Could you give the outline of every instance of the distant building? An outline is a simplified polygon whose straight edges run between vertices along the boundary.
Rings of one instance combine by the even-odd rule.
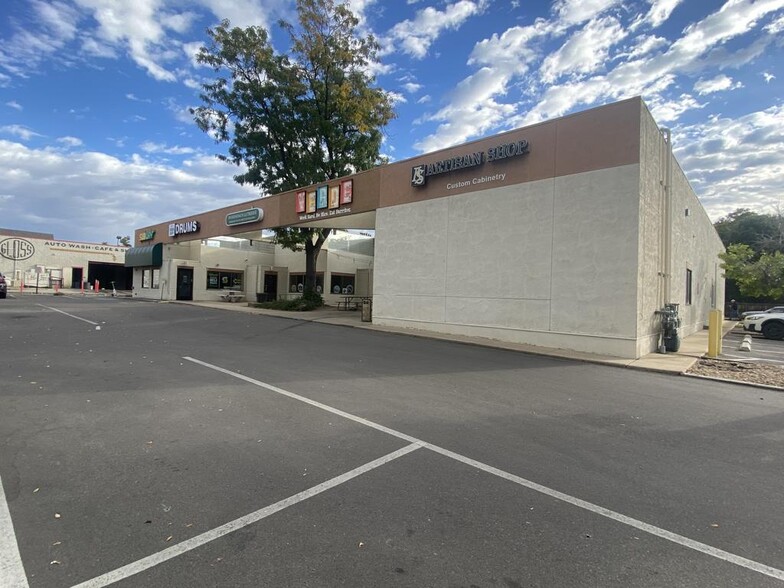
[[[6,229],[0,229],[0,270],[8,279],[12,288],[18,288],[21,284],[43,288],[73,288],[77,289],[93,287],[97,279],[101,286],[111,290],[113,285],[118,290],[131,289],[133,272],[125,267],[125,254],[129,247],[125,246],[57,240],[52,234]]]

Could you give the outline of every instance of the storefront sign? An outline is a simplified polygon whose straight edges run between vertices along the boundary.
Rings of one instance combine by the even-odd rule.
[[[81,251],[108,252],[124,252],[128,249],[124,246],[114,246],[106,244],[98,244],[82,243],[62,241],[47,241],[43,244],[54,251],[70,251],[74,250]]]
[[[257,222],[261,221],[264,217],[263,210],[258,208],[252,208],[227,214],[225,222],[227,226],[233,226]]]
[[[156,231],[154,230],[149,230],[141,233],[140,233],[139,237],[139,241],[144,242],[142,241],[147,241],[152,240],[155,236]]]
[[[0,241],[0,256],[1,256],[7,259],[20,261],[27,259],[33,256],[35,252],[35,247],[29,240],[13,237]]]
[[[301,214],[297,217],[299,221],[304,221],[317,220],[351,213],[351,207],[349,206],[337,209],[320,211],[313,213]]]
[[[315,190],[308,192],[304,190],[297,191],[295,195],[295,210],[301,220],[325,217],[344,213],[351,210],[340,208],[353,203],[353,179],[342,180],[339,185],[327,186],[320,186]],[[330,209],[329,212],[316,212],[326,208]],[[300,213],[308,213],[304,216]],[[309,213],[316,213],[315,215]]]
[[[178,223],[169,223],[168,232],[169,237],[174,237],[181,234],[197,233],[200,229],[200,222],[194,220]]]
[[[417,188],[426,185],[427,177],[482,165],[486,162],[491,162],[526,154],[529,150],[529,143],[525,140],[508,143],[489,148],[486,152],[480,151],[427,164],[423,164],[412,167],[411,184]]]

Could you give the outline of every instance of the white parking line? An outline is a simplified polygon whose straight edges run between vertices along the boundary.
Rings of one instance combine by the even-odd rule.
[[[70,317],[90,324],[96,326],[100,324],[74,315],[73,315],[58,309],[40,304],[37,305],[41,307],[57,312]]]
[[[363,424],[431,450],[442,455],[567,503],[688,548],[716,558],[779,580],[784,580],[784,571],[711,546],[578,498],[550,488],[448,450],[387,427],[260,381],[238,373],[189,357],[183,359],[247,382]]]
[[[419,444],[410,444],[400,449],[292,496],[189,539],[162,551],[77,585],[72,588],[97,588],[109,585],[129,577],[192,550],[205,544],[270,516],[286,508],[315,496],[420,448]]]
[[[20,555],[2,483],[0,479],[0,585],[4,588],[25,588],[29,586]]]

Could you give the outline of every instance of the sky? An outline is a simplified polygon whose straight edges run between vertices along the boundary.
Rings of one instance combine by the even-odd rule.
[[[711,219],[715,221],[740,207],[777,215],[784,192],[784,0],[559,0],[552,2],[517,0],[350,0],[363,34],[373,34],[382,47],[372,70],[378,86],[391,94],[397,117],[386,127],[382,153],[393,162],[633,96],[642,96],[659,125],[672,130],[675,155]],[[1,0],[0,5],[0,228],[52,233],[60,240],[112,243],[142,227],[257,198],[260,192],[232,181],[239,169],[216,158],[227,150],[197,128],[188,109],[200,105],[199,89],[214,73],[196,63],[195,55],[207,39],[206,30],[226,18],[235,26],[264,26],[278,51],[287,51],[288,36],[277,26],[280,19],[296,23],[294,0]]]

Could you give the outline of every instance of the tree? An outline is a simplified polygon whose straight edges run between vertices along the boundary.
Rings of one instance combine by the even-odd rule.
[[[719,256],[723,259],[722,267],[725,271],[726,278],[733,280],[737,285],[741,294],[748,297],[763,298],[776,301],[784,298],[784,254],[778,251],[771,253],[762,253],[758,257],[748,244],[732,244]]]
[[[196,60],[213,68],[220,77],[202,86],[202,106],[191,110],[199,127],[220,142],[229,142],[228,154],[218,158],[246,167],[246,172],[234,176],[235,182],[258,186],[264,196],[322,182],[380,165],[381,129],[394,117],[390,97],[375,85],[367,69],[379,48],[372,36],[360,37],[355,30],[358,22],[346,4],[337,4],[332,0],[297,0],[298,28],[284,21],[279,24],[288,34],[291,42],[289,54],[275,52],[269,40],[268,32],[261,27],[231,28],[228,20],[208,32],[211,42],[200,50]],[[305,291],[315,291],[317,255],[331,230],[290,227],[276,230],[276,242],[287,249],[306,251]]]
[[[784,252],[784,225],[780,211],[775,215],[755,213],[748,209],[740,208],[717,221],[714,225],[725,246],[742,243],[750,246],[757,253],[779,251]]]

